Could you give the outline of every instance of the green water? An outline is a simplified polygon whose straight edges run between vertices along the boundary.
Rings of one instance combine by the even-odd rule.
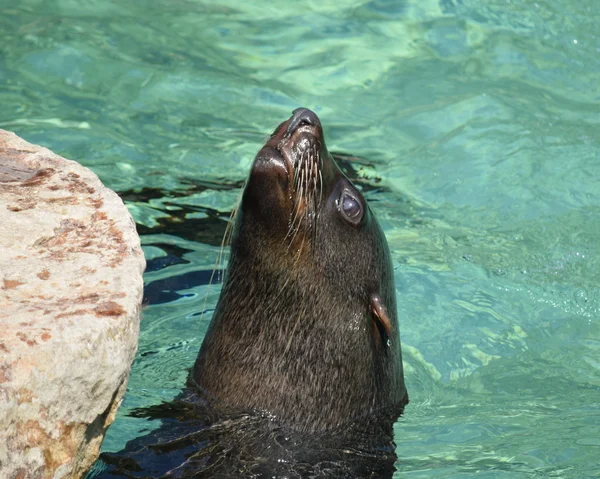
[[[126,415],[130,409],[170,399],[179,392],[200,345],[219,287],[206,285],[224,227],[252,159],[266,135],[299,105],[316,110],[325,126],[329,149],[359,155],[358,173],[382,188],[367,195],[381,220],[393,252],[406,374],[411,402],[396,428],[399,477],[481,478],[600,477],[600,5],[596,0],[451,0],[262,2],[179,0],[160,1],[0,0],[0,126],[92,168],[107,185],[122,194],[138,224],[150,268],[145,279],[152,297],[144,315],[139,348],[124,403],[102,449],[114,452],[155,425]]]

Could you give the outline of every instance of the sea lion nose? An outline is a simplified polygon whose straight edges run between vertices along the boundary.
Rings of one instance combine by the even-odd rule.
[[[293,114],[289,122],[286,133],[289,135],[295,131],[299,127],[304,124],[316,127],[322,126],[318,117],[315,113],[310,110],[306,108],[298,108],[293,111]]]

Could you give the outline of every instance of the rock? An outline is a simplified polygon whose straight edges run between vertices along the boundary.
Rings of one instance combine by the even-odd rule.
[[[137,345],[145,263],[133,220],[119,197],[101,184],[97,176],[85,167],[56,155],[44,148],[30,144],[11,133],[0,129],[0,478],[49,478],[78,477],[83,475],[97,457],[105,431],[112,421],[123,396]]]

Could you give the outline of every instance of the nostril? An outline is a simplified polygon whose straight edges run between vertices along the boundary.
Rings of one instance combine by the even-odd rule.
[[[294,110],[287,129],[287,133],[290,134],[298,128],[303,125],[308,126],[314,126],[316,127],[321,125],[318,117],[315,113],[310,110],[306,108],[299,108]]]

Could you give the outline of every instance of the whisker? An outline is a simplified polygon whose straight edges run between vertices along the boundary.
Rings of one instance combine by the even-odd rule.
[[[302,219],[300,213],[301,205],[303,201],[304,189],[304,177],[305,169],[301,165],[299,176],[301,176],[299,187],[299,189],[296,194],[295,203],[295,212],[294,217],[292,221],[292,225],[294,229],[290,244],[293,243],[302,223]],[[298,224],[296,226],[296,220],[298,220]]]
[[[244,184],[240,190],[234,206],[232,209],[220,246],[208,283],[209,288],[213,283],[216,271],[218,271],[218,281],[222,281],[223,279],[222,273],[223,269],[226,245],[229,246],[232,235],[234,221],[240,206],[245,184]],[[206,311],[206,306],[209,294],[208,289],[204,296],[203,306],[202,311]]]
[[[296,158],[294,169],[294,207],[292,211],[294,215],[291,220],[291,224],[294,225],[299,209],[299,203],[298,199],[300,190],[302,185],[302,169],[304,152],[302,152],[300,158]]]
[[[294,162],[293,191],[294,203],[290,215],[286,237],[288,249],[298,243],[299,235],[302,235],[299,248],[295,255],[316,243],[316,234],[318,210],[322,202],[323,191],[322,160],[319,154],[319,146],[313,142],[305,149],[297,155]]]
[[[281,360],[280,364],[282,363],[284,358],[289,350],[297,328],[299,324],[301,318],[303,314],[303,312],[299,314],[296,320],[289,339],[283,354],[281,358]]]
[[[318,171],[319,179],[319,206],[321,205],[322,201],[323,180],[322,177],[321,168],[320,167]]]

